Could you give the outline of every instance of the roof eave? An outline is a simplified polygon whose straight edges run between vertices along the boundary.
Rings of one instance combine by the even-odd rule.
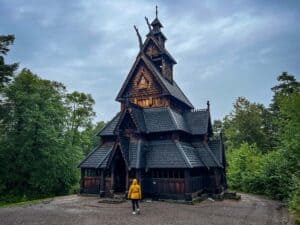
[[[100,145],[96,146],[82,161],[78,164],[77,168],[81,168],[81,166],[94,152],[100,147],[102,146]]]

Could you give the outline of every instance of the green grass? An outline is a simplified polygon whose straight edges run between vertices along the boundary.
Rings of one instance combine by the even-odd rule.
[[[0,208],[11,207],[19,206],[28,205],[40,203],[44,201],[50,201],[54,199],[52,198],[44,198],[42,199],[38,199],[27,201],[16,202],[14,203],[0,202]]]

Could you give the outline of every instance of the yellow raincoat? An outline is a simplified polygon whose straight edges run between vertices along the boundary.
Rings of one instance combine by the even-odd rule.
[[[140,199],[142,198],[141,189],[140,185],[137,183],[137,179],[133,179],[132,184],[130,186],[128,193],[128,198],[131,199]]]

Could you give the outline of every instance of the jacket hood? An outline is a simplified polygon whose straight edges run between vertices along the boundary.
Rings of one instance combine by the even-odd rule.
[[[137,185],[137,179],[133,179],[132,183],[133,185]]]

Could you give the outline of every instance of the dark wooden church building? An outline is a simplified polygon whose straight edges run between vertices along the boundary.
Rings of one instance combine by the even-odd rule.
[[[107,197],[112,196],[116,193],[125,193],[128,189],[132,178],[138,178],[142,188],[143,195],[155,198],[166,198],[190,200],[200,192],[219,193],[226,189],[225,164],[224,148],[221,137],[213,135],[209,104],[206,109],[195,110],[192,104],[176,83],[173,76],[173,71],[176,61],[166,49],[165,44],[167,39],[161,30],[163,26],[159,20],[156,13],[156,17],[150,25],[146,17],[149,30],[144,43],[136,27],[136,32],[139,38],[140,50],[132,67],[116,98],[122,108],[105,127],[97,134],[101,139],[101,144],[94,149],[80,164],[81,172],[81,193],[94,194]]]

